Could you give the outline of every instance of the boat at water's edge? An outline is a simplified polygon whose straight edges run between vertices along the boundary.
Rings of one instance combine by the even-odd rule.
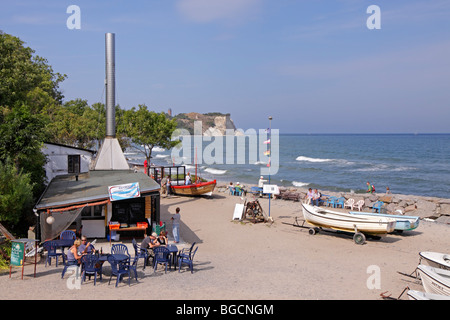
[[[173,193],[179,195],[194,196],[207,195],[211,195],[216,185],[216,180],[212,180],[214,181],[202,182],[193,184],[185,185],[172,185],[171,189]]]

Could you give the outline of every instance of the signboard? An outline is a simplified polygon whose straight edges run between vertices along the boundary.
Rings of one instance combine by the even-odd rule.
[[[10,265],[17,266],[22,266],[23,264],[23,260],[25,247],[25,243],[23,242],[14,242],[13,240],[12,244],[11,253]]]
[[[110,200],[111,201],[123,200],[132,198],[136,198],[140,197],[140,194],[139,183],[137,182],[133,183],[125,184],[113,186],[109,186],[108,189]]]
[[[273,185],[265,184],[263,186],[263,193],[266,194],[279,194],[279,189],[277,185]]]
[[[244,209],[244,204],[236,204],[233,216],[233,220],[241,220],[243,215]]]

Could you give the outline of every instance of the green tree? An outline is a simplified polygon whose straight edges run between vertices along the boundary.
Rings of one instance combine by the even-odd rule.
[[[0,220],[14,224],[18,223],[22,216],[23,210],[29,207],[33,198],[33,194],[32,190],[33,186],[30,178],[30,174],[24,173],[20,170],[18,171],[16,167],[10,159],[8,159],[4,162],[0,161]]]
[[[123,120],[120,124],[119,128],[121,132],[126,133],[133,143],[144,148],[137,149],[144,154],[149,164],[151,159],[152,149],[157,146],[168,149],[170,149],[177,145],[180,141],[172,141],[171,137],[177,126],[176,121],[168,119],[164,113],[156,113],[147,109],[147,106],[143,105],[139,105],[137,111],[135,107],[129,110],[124,111]]]

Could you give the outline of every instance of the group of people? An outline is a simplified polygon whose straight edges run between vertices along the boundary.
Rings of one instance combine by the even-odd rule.
[[[307,204],[311,204],[317,206],[319,206],[319,200],[321,196],[321,193],[316,189],[312,190],[312,188],[309,188],[306,196],[307,200]]]
[[[67,254],[67,260],[69,264],[80,264],[82,256],[88,254],[95,253],[96,251],[93,245],[89,242],[88,242],[86,237],[82,235],[81,239],[78,238],[74,240],[74,243],[70,248]]]

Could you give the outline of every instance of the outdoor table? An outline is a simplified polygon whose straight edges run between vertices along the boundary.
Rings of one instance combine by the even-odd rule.
[[[172,261],[175,269],[176,271],[177,254],[178,250],[177,246],[173,244],[168,244],[167,247],[172,255]]]
[[[42,243],[45,247],[45,243],[50,241],[55,243],[57,247],[60,247],[62,251],[63,254],[64,252],[64,248],[69,248],[73,245],[74,241],[74,239],[56,239],[54,240],[47,240]]]
[[[121,261],[122,261],[126,260],[130,258],[128,255],[122,254],[101,254],[103,255],[99,255],[99,261],[103,262],[107,261],[109,256],[113,256],[116,260]]]

